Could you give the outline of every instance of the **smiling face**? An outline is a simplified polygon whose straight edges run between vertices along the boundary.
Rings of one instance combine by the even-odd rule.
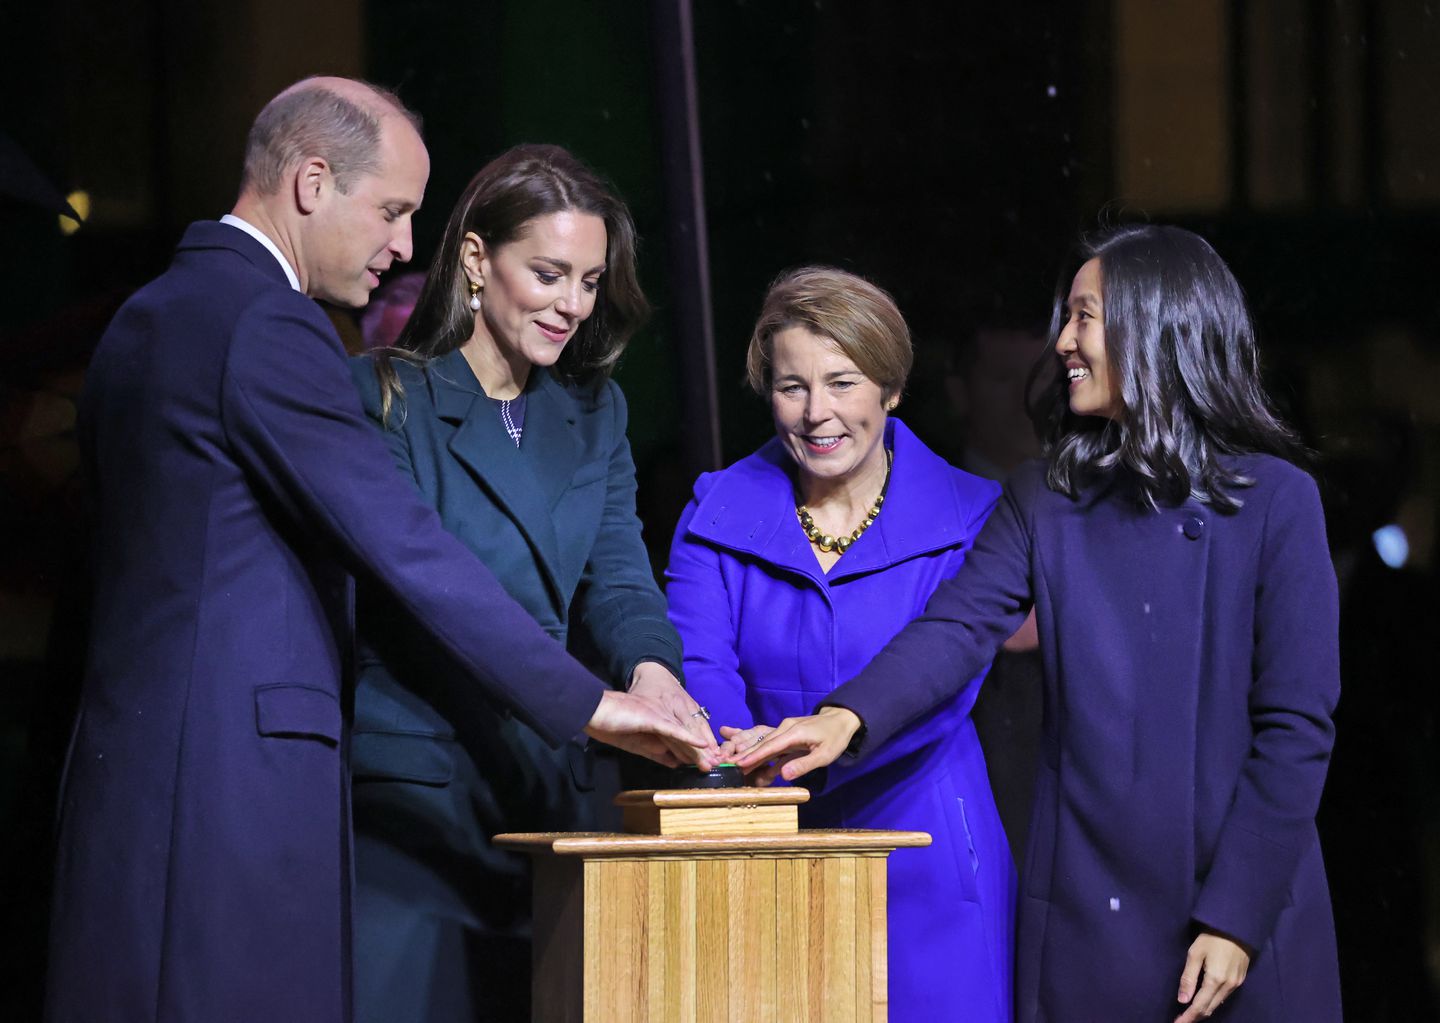
[[[308,219],[310,231],[304,246],[303,281],[308,296],[351,308],[364,307],[381,277],[395,262],[408,262],[413,253],[411,221],[422,200],[429,171],[429,159],[423,143],[415,129],[401,117],[384,116],[379,144],[379,167],[374,173],[356,175],[344,192],[339,189],[323,163],[316,173],[320,175],[314,211]]]
[[[1114,373],[1105,346],[1100,259],[1092,258],[1081,266],[1074,279],[1065,307],[1065,321],[1055,346],[1068,380],[1070,411],[1077,415],[1101,416],[1112,420],[1119,418],[1123,408],[1118,379]]]
[[[512,366],[553,366],[583,321],[593,313],[606,263],[607,233],[604,221],[597,216],[572,210],[539,216],[525,225],[515,239],[489,252],[474,234],[467,237],[466,275],[482,284],[481,305],[472,342]]]
[[[883,473],[885,461],[883,440],[887,414],[885,405],[888,396],[830,340],[801,327],[789,327],[774,334],[771,355],[771,404],[777,432],[803,477],[837,484],[875,472]]]

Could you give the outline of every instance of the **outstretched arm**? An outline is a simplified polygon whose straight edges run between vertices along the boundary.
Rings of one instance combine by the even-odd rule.
[[[1021,505],[1008,487],[955,577],[940,584],[921,616],[908,625],[856,676],[829,695],[816,715],[791,719],[737,761],[747,771],[771,761],[780,764],[780,775],[791,781],[816,768],[829,765],[847,751],[860,757],[880,746],[970,684],[1002,644],[1020,625],[1030,609],[1030,535]],[[826,711],[841,709],[849,714],[824,717]]]
[[[353,573],[373,578],[392,593],[494,700],[511,708],[550,742],[559,743],[582,731],[598,713],[604,686],[554,642],[504,590],[479,560],[443,528],[438,517],[400,473],[363,412],[348,372],[343,350],[317,308],[289,294],[257,303],[238,323],[223,384],[222,404],[225,428],[236,457],[246,467],[253,485],[292,527],[330,545]],[[619,725],[664,735],[674,733],[656,708],[656,714],[625,717]],[[678,728],[699,750],[706,742],[685,723]]]

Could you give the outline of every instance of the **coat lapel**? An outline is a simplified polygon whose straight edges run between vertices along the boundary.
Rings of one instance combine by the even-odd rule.
[[[559,550],[551,508],[570,480],[577,456],[572,410],[568,421],[550,391],[559,387],[542,371],[528,390],[522,449],[515,446],[459,349],[438,359],[428,374],[438,417],[457,426],[447,446],[456,459],[463,464],[530,541],[561,617],[565,612],[558,575]]]
[[[887,440],[894,455],[889,486],[881,515],[830,571],[831,581],[881,570],[906,560],[963,543],[959,523],[966,521],[954,486],[955,469],[927,448],[902,422],[892,417],[887,425]]]
[[[718,485],[707,493],[689,527],[700,539],[760,558],[824,584],[880,570],[919,555],[959,545],[965,537],[951,534],[948,523],[957,518],[948,507],[958,500],[952,478],[954,469],[923,445],[900,421],[892,418],[887,427],[887,439],[895,454],[890,487],[882,514],[826,576],[822,571],[796,517],[789,456],[775,438],[723,475]]]
[[[547,507],[553,509],[568,489],[585,451],[578,433],[580,411],[577,402],[548,371],[536,370],[537,378],[528,391],[524,438],[519,452],[545,496]]]
[[[716,485],[703,497],[688,528],[698,539],[744,554],[756,557],[778,568],[812,579],[824,588],[824,577],[796,518],[789,460],[778,440],[773,439],[717,477]]]

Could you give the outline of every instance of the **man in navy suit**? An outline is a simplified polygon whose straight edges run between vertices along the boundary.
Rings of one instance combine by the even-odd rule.
[[[398,475],[354,394],[340,339],[312,298],[362,307],[386,270],[411,257],[410,220],[422,200],[430,163],[413,116],[390,94],[350,79],[307,79],[273,99],[251,129],[240,198],[231,217],[190,225],[170,268],[125,304],[100,343],[86,381],[80,428],[96,513],[96,589],[87,675],[63,785],[47,1008],[51,1020],[346,1020],[350,1013],[349,939],[350,855],[347,766],[353,576],[380,585],[486,695],[557,745],[579,733],[662,759],[709,762],[714,739],[680,688],[650,700],[608,689],[550,640]]]

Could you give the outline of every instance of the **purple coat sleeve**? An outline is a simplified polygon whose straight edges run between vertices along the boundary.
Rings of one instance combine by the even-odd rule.
[[[840,686],[822,703],[850,708],[865,722],[864,738],[854,752],[863,758],[965,688],[988,665],[1003,642],[1022,624],[1032,603],[1029,568],[1030,536],[1021,504],[1008,486],[957,574],[939,585],[922,614],[896,635],[857,676]]]
[[[798,782],[817,794],[830,792],[839,786],[851,782],[949,736],[958,721],[946,705],[942,704],[909,723],[887,741],[877,746],[867,741],[862,748],[863,756],[843,756],[824,769]],[[981,676],[966,680],[957,690],[956,696],[981,683]],[[833,696],[822,701],[818,706],[838,705]]]
[[[718,551],[689,537],[689,526],[699,505],[693,499],[683,512],[674,535],[666,577],[670,618],[683,640],[686,688],[698,703],[707,708],[716,733],[721,725],[747,729],[756,723],[745,699],[746,684],[739,672],[736,629],[732,618]],[[703,476],[696,491],[704,488]]]
[[[942,698],[936,706],[921,713],[883,743],[865,742],[863,757],[845,756],[830,764],[821,783],[809,785],[817,792],[827,792],[842,784],[852,781],[947,737],[954,728],[957,720],[952,711],[953,700],[965,697],[966,692],[981,685],[989,664],[988,658],[978,671],[959,680],[950,699]],[[953,562],[953,570],[937,591],[959,572],[963,572],[973,546],[973,539],[980,534],[1000,495],[1000,489],[991,484],[983,499],[976,499],[970,510],[970,519],[964,531],[967,542],[947,555]],[[821,701],[820,706],[836,703],[833,695]]]
[[[240,319],[229,354],[221,397],[225,427],[238,456],[256,483],[299,528],[316,532],[319,540],[333,545],[352,572],[369,576],[390,591],[498,703],[512,709],[549,741],[557,744],[579,733],[592,717],[603,690],[603,684],[570,657],[507,594],[481,562],[443,528],[438,516],[400,473],[365,416],[337,341],[327,334],[322,316],[309,302],[289,294],[257,303]]]
[[[1328,553],[1322,509],[1314,481],[1297,473],[1271,497],[1260,549],[1255,617],[1254,677],[1250,692],[1251,748],[1192,914],[1195,921],[1258,949],[1270,935],[1285,903],[1299,860],[1315,840],[1314,824],[1334,737],[1332,717],[1339,695],[1338,598],[1336,579]]]

